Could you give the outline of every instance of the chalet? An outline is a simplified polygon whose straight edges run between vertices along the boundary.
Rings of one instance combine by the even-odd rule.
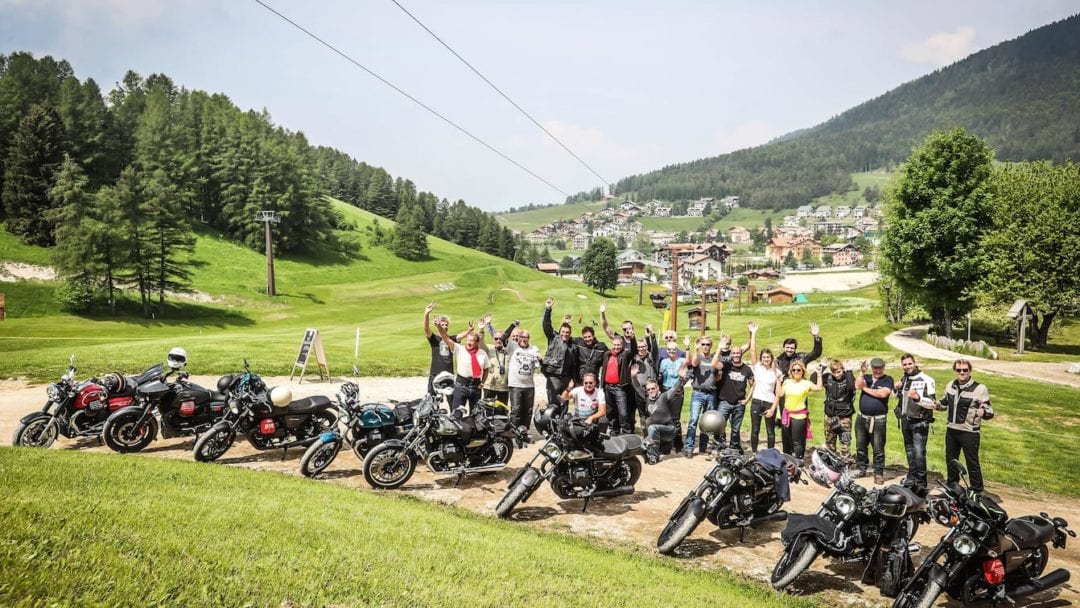
[[[792,215],[784,216],[783,221],[783,226],[788,227],[796,227],[799,225],[800,219],[798,216]]]
[[[665,247],[657,250],[654,255],[656,261],[671,262],[672,254],[677,254],[680,261],[700,255],[706,255],[721,263],[725,262],[730,254],[730,250],[723,243],[708,242],[706,243],[670,243]]]
[[[640,260],[644,258],[642,253],[633,249],[626,249],[617,255],[616,262],[619,264],[635,260]]]
[[[839,206],[834,209],[834,214],[837,219],[842,219],[848,217],[851,213],[851,208],[848,206]]]
[[[820,260],[822,249],[820,242],[807,237],[799,237],[792,240],[788,240],[782,237],[775,237],[766,243],[766,257],[776,263],[783,263],[790,251],[796,260],[801,260],[808,250],[811,258]]]
[[[653,208],[653,215],[656,217],[670,217],[672,213],[672,207],[665,205],[658,205]]]
[[[779,278],[779,272],[771,269],[763,269],[761,270],[750,270],[744,273],[744,276],[751,280],[775,280]]]
[[[630,282],[644,277],[645,268],[646,264],[644,260],[637,259],[624,262],[619,264],[618,269],[618,281]]]
[[[728,232],[730,240],[734,244],[749,244],[752,240],[750,231],[743,227],[739,226],[733,226]]]
[[[858,250],[851,244],[843,243],[845,244],[837,244],[826,246],[822,248],[822,254],[832,254],[832,264],[835,266],[850,266],[856,264],[862,257]]]
[[[540,228],[529,233],[524,237],[527,242],[534,244],[543,244],[552,238],[552,234],[547,228]]]
[[[631,202],[627,201],[620,205],[619,209],[623,212],[632,215],[637,215],[641,214],[641,208],[635,204]]]
[[[853,208],[852,213],[852,217],[857,218],[855,219],[861,218],[867,215],[868,209],[865,205],[860,205]]]
[[[689,204],[687,210],[687,216],[696,217],[704,216],[706,207],[712,203],[708,202],[703,202],[703,200],[696,201]]]
[[[781,303],[793,303],[795,294],[789,289],[781,287],[776,287],[769,290],[765,293],[766,302],[770,304]]]
[[[813,206],[809,205],[805,205],[798,207],[796,216],[800,219],[812,216],[814,212]]]
[[[832,208],[827,205],[820,205],[815,212],[816,217],[823,220],[832,217]]]
[[[739,208],[739,196],[728,196],[721,199],[721,204],[726,208],[730,210],[731,209]]]
[[[647,235],[651,244],[655,247],[661,247],[669,244],[674,240],[675,234],[674,232],[653,231],[648,231]]]
[[[846,223],[837,221],[820,221],[815,223],[813,227],[815,236],[820,237],[830,235],[845,235],[850,225]]]
[[[560,264],[552,262],[550,263],[537,263],[537,270],[545,273],[554,275],[558,275],[560,270]]]
[[[571,241],[571,248],[575,250],[586,250],[592,243],[593,236],[586,233],[579,233],[574,235]]]
[[[615,213],[613,209],[609,208],[604,208],[599,212],[599,216],[602,218],[610,219]]]
[[[680,269],[686,276],[690,276],[702,280],[716,280],[723,277],[723,262],[715,259],[705,254],[697,254],[680,262]]]

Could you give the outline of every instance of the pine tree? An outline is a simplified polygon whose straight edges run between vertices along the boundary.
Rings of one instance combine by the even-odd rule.
[[[54,226],[49,217],[49,211],[55,208],[49,194],[64,158],[64,135],[61,119],[52,105],[34,105],[19,124],[6,160],[2,199],[6,214],[8,231],[20,237],[23,242],[40,245],[50,245],[54,243]]]
[[[390,241],[389,249],[396,255],[404,259],[416,261],[429,257],[429,250],[426,235],[423,231],[423,211],[416,206],[401,208],[398,213],[397,224]]]

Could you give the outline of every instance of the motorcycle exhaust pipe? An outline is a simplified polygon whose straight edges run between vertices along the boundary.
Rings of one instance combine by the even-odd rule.
[[[1063,584],[1071,579],[1069,571],[1063,568],[1059,568],[1039,578],[1030,581],[1022,585],[1007,593],[1010,598],[1017,598],[1046,590]]]
[[[750,522],[750,525],[755,525],[772,521],[777,521],[786,520],[788,517],[788,512],[781,510],[774,513],[765,515],[754,519]]]
[[[633,494],[634,490],[634,486],[630,485],[624,485],[615,488],[603,490],[598,490],[592,493],[588,496],[589,498],[604,497],[612,497],[623,496]]]
[[[474,467],[456,468],[438,471],[433,468],[429,462],[428,466],[432,473],[438,476],[449,476],[498,471],[505,468],[506,464],[496,464]]]

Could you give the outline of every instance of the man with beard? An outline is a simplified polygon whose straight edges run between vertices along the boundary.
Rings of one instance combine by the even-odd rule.
[[[629,434],[634,433],[634,410],[630,409],[627,395],[631,390],[630,366],[633,355],[632,350],[624,348],[623,336],[615,335],[612,339],[611,349],[607,352],[603,364],[600,378],[608,406],[607,416],[612,435]],[[631,341],[632,347],[636,345]]]
[[[507,366],[509,354],[507,337],[518,326],[518,321],[514,321],[503,331],[495,331],[491,323],[491,315],[487,314],[480,321],[479,332],[487,331],[493,340],[493,346],[488,346],[485,342],[481,342],[481,347],[488,353],[488,373],[483,388],[483,395],[485,399],[497,400],[505,404],[509,404],[509,388],[507,380],[508,370]]]
[[[929,431],[934,419],[933,412],[937,408],[936,395],[936,384],[934,379],[920,370],[912,354],[906,353],[900,358],[904,374],[895,390],[899,400],[895,412],[899,419],[908,463],[908,474],[903,483],[921,496],[925,496],[927,489],[926,453]]]
[[[427,388],[429,395],[434,393],[432,383],[435,376],[443,372],[453,373],[454,369],[453,360],[453,347],[446,344],[431,328],[430,315],[436,306],[436,302],[431,302],[425,308],[423,322],[424,331],[431,350],[431,358]],[[443,314],[435,317],[435,325],[439,334],[449,330],[449,318]],[[456,338],[450,338],[456,343]]]
[[[537,347],[530,344],[530,334],[528,330],[517,328],[517,342],[508,346],[509,361],[508,368],[509,403],[511,407],[511,421],[515,428],[529,428],[531,424],[533,407],[535,399],[534,371],[539,367],[541,359],[540,353]]]
[[[822,352],[822,341],[818,324],[816,323],[810,323],[810,332],[812,336],[814,345],[812,349],[809,353],[803,352],[797,352],[797,341],[794,337],[785,339],[783,343],[783,351],[780,355],[776,357],[776,364],[786,379],[788,376],[788,369],[793,360],[801,360],[804,364],[804,369],[811,362],[821,356]]]
[[[633,322],[629,320],[624,320],[621,325],[621,334],[615,332],[611,329],[606,315],[607,305],[607,301],[602,301],[600,305],[600,311],[602,327],[610,340],[614,341],[615,336],[621,335],[623,339],[623,346],[625,351],[628,351],[632,357],[637,352],[637,342],[635,330]],[[632,418],[635,412],[639,411],[638,401],[636,391],[634,391],[628,380],[624,391],[628,410],[631,415],[631,424],[629,432],[633,433],[633,422]]]
[[[712,346],[712,339],[707,336],[700,336],[690,356],[688,364],[692,381],[691,408],[686,432],[684,453],[686,458],[692,458],[694,449],[697,430],[697,423],[700,416],[704,411],[715,409],[715,387]],[[702,434],[699,444],[700,452],[705,453],[707,449],[708,435]]]
[[[545,377],[548,403],[557,405],[561,403],[561,395],[575,376],[577,367],[576,358],[571,337],[572,329],[569,322],[564,321],[556,334],[551,321],[554,298],[549,297],[546,302],[542,323],[543,329],[548,341],[548,346],[542,361],[541,370]]]
[[[585,373],[599,374],[601,366],[608,348],[605,343],[596,340],[594,328],[587,326],[581,330],[581,337],[573,339],[573,346],[576,360],[578,364],[575,384],[580,384]]]
[[[731,438],[727,446],[742,453],[741,440],[741,426],[745,413],[748,389],[752,389],[754,376],[750,366],[745,364],[742,359],[743,351],[742,347],[733,347],[728,361],[722,361],[720,357],[714,358],[712,365],[715,370],[716,382],[720,385],[717,392],[718,410],[721,415],[720,430],[714,439],[716,443],[712,452],[713,458],[717,457],[720,450],[725,448],[725,430],[727,422],[731,421]]]
[[[678,395],[681,399],[681,387],[674,387],[666,391],[661,392],[658,382],[654,379],[649,379],[643,387],[637,379],[642,375],[637,364],[633,364],[631,368],[632,384],[645,406],[647,414],[645,442],[646,454],[646,461],[650,464],[656,464],[660,458],[658,443],[659,438],[674,435],[675,430],[672,410],[675,406],[674,401]],[[681,378],[685,378],[686,370],[684,366],[678,372]]]

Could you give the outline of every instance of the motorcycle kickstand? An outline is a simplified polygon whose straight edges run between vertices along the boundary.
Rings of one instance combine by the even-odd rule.
[[[455,483],[454,486],[455,490],[459,486],[465,474],[464,472],[459,472],[456,477]]]
[[[585,513],[587,509],[590,499],[590,497],[585,497],[583,502],[582,513]]]
[[[744,543],[744,541],[746,526],[740,526],[739,529],[739,543]]]
[[[283,450],[282,454],[281,461],[284,461],[286,458],[288,448],[286,446]]]

